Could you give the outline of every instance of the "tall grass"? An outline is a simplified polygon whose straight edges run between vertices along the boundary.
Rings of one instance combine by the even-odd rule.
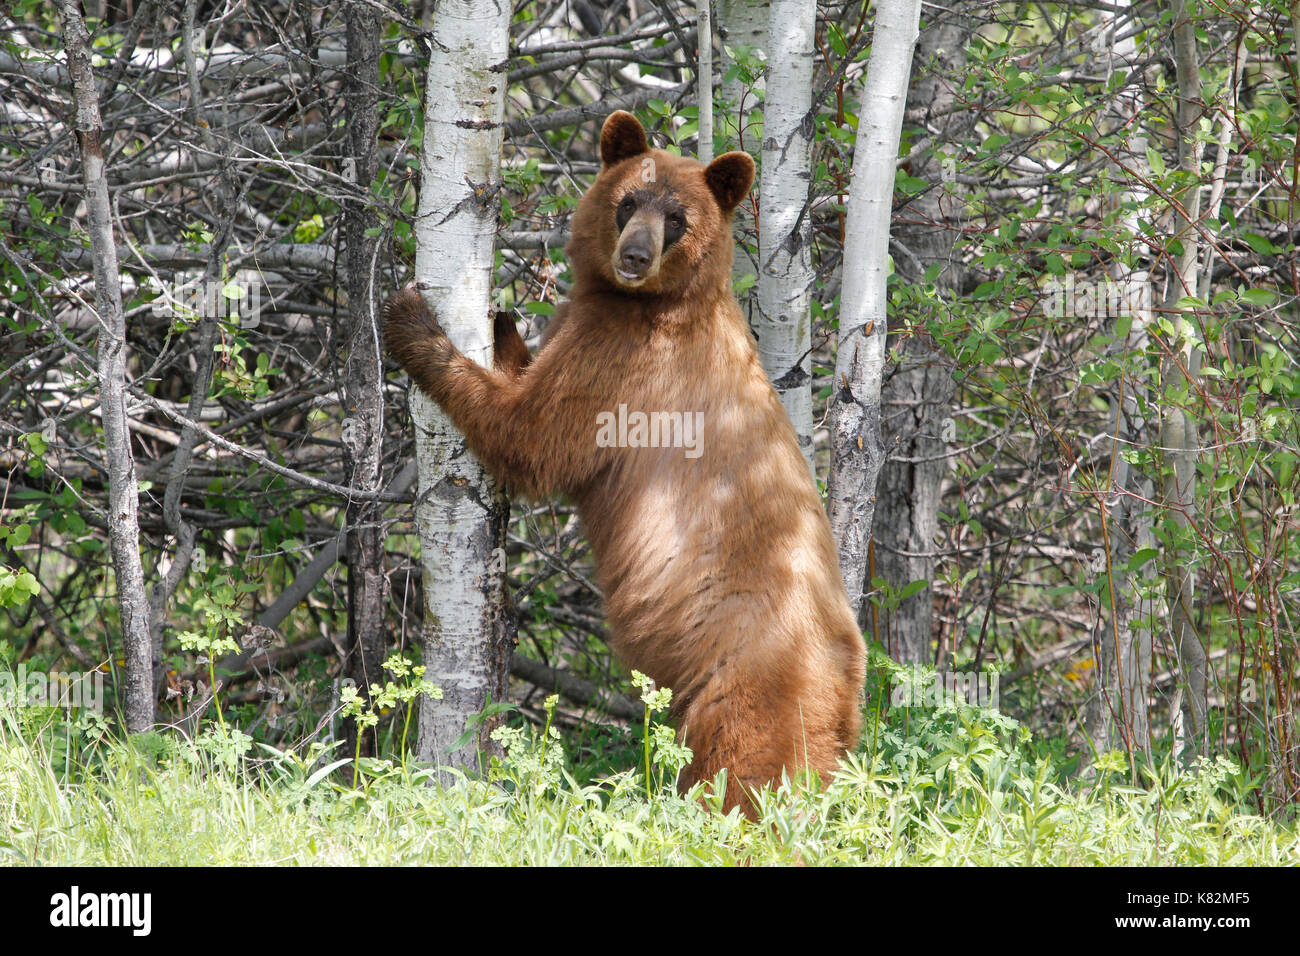
[[[1294,826],[1250,812],[1252,783],[1225,757],[1186,768],[1146,768],[1140,780],[1127,779],[1127,760],[1102,758],[1089,781],[1067,779],[1053,758],[1035,752],[1025,732],[1007,717],[962,706],[917,709],[871,727],[872,751],[853,755],[821,790],[786,786],[759,795],[760,821],[722,814],[703,790],[679,797],[671,777],[686,755],[663,732],[651,740],[651,784],[640,767],[590,782],[578,779],[565,761],[562,738],[554,727],[515,726],[500,734],[507,755],[478,780],[463,777],[446,789],[431,785],[431,771],[402,760],[363,761],[353,787],[353,761],[324,746],[281,750],[255,742],[233,727],[210,726],[194,737],[150,735],[123,742],[104,735],[102,721],[68,720],[57,712],[0,711],[0,858],[16,864],[129,865],[224,864],[616,864],[1129,865],[1271,865],[1300,863]]]

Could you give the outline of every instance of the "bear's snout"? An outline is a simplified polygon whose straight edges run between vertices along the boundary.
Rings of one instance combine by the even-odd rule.
[[[647,244],[637,242],[626,244],[621,251],[620,260],[623,272],[629,273],[639,278],[644,277],[645,273],[653,260],[653,255]]]
[[[664,240],[664,222],[662,214],[651,210],[637,212],[624,227],[611,259],[611,265],[619,284],[635,288],[658,274]]]

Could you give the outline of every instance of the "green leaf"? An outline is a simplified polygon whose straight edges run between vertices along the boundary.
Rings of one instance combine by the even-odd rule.
[[[304,783],[304,789],[310,789],[337,769],[342,766],[348,765],[352,762],[351,758],[343,758],[330,763],[322,767],[313,773]]]
[[[1267,289],[1253,288],[1240,291],[1240,299],[1252,305],[1263,306],[1270,306],[1276,301],[1277,295],[1274,291]]]
[[[911,582],[904,587],[899,594],[899,600],[902,601],[920,592],[929,586],[930,582],[928,580],[920,579]]]
[[[1166,174],[1166,169],[1163,157],[1155,148],[1148,147],[1146,152],[1148,163],[1153,174],[1157,177],[1164,177]]]
[[[1282,251],[1267,238],[1255,233],[1244,233],[1242,238],[1250,247],[1254,251],[1261,254],[1278,254]]]
[[[846,56],[848,48],[846,40],[840,28],[834,22],[828,22],[827,27],[828,38],[830,45],[837,56],[842,57]]]
[[[1140,568],[1147,563],[1157,557],[1159,553],[1157,549],[1151,548],[1143,548],[1134,553],[1128,563],[1128,570],[1134,571]]]

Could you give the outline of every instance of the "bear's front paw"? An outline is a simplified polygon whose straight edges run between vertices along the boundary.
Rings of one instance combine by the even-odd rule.
[[[433,374],[454,355],[454,348],[418,290],[414,288],[408,288],[391,295],[384,307],[384,345],[388,354],[423,386],[427,384],[424,379]]]
[[[392,354],[395,345],[445,337],[445,333],[417,289],[409,287],[391,295],[383,308],[384,326],[384,341],[388,352]]]

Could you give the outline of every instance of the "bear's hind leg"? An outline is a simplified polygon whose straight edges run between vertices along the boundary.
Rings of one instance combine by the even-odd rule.
[[[756,817],[756,806],[750,794],[766,785],[780,786],[783,773],[798,782],[807,768],[817,771],[823,784],[828,781],[843,750],[837,730],[783,688],[774,688],[766,693],[752,687],[734,688],[715,677],[686,705],[680,718],[684,742],[694,753],[692,762],[683,772],[681,784],[683,791],[699,781],[711,781],[721,769],[727,769],[727,787],[724,799],[724,813],[738,805],[748,817]]]
[[[494,366],[497,371],[512,378],[518,375],[532,361],[532,356],[518,331],[512,316],[506,312],[497,312],[494,321]]]

